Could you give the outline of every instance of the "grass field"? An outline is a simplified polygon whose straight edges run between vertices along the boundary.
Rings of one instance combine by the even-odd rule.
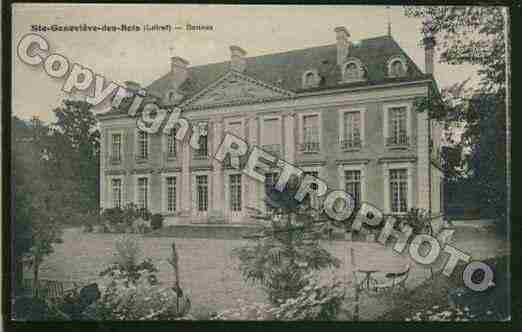
[[[171,267],[167,261],[170,254],[172,241],[175,241],[179,256],[181,285],[192,301],[192,314],[198,318],[208,318],[209,313],[237,306],[237,300],[242,299],[251,302],[265,302],[265,295],[259,287],[244,283],[237,268],[237,261],[230,255],[233,248],[241,245],[244,240],[170,238],[168,237],[139,237],[143,250],[143,257],[150,257],[160,270],[158,276],[161,282],[168,284],[173,280]],[[96,282],[99,274],[111,261],[114,250],[115,240],[120,235],[83,233],[78,229],[69,229],[64,230],[63,243],[55,245],[55,252],[44,261],[41,270],[41,277],[65,281]],[[396,256],[391,250],[376,243],[368,243],[337,241],[327,242],[323,245],[343,262],[341,268],[337,270],[338,275],[345,280],[352,279],[349,258],[349,249],[354,248],[359,263],[374,264],[384,271],[389,271],[402,262],[408,260],[408,256]],[[497,239],[489,233],[483,232],[469,236],[457,235],[458,246],[471,253],[478,259],[483,257],[494,256],[505,247],[505,242]],[[390,302],[385,299],[368,298],[364,300],[361,309],[361,319],[370,319],[377,317],[390,309]],[[430,276],[429,270],[414,264],[406,286],[411,289],[419,285]]]

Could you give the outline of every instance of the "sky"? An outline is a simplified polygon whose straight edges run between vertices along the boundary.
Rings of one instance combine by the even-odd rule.
[[[67,94],[61,91],[65,79],[55,79],[48,76],[41,66],[30,66],[22,62],[16,55],[16,46],[23,36],[31,31],[31,25],[125,24],[129,25],[162,24],[181,25],[213,25],[213,31],[132,32],[37,32],[49,42],[51,52],[63,54],[72,63],[81,64],[117,83],[132,80],[146,86],[170,70],[170,57],[176,55],[188,60],[191,65],[228,61],[230,56],[229,45],[237,45],[246,50],[249,56],[254,56],[335,43],[334,27],[345,26],[350,32],[352,41],[381,36],[387,33],[388,19],[391,23],[392,36],[420,68],[424,71],[424,49],[419,43],[422,37],[420,31],[421,23],[419,19],[404,17],[404,7],[393,6],[389,9],[383,6],[263,6],[138,4],[134,5],[98,4],[13,4],[13,69],[13,114],[25,119],[37,116],[46,121],[54,121],[53,109],[59,106]],[[435,77],[441,89],[470,77],[475,80],[477,68],[469,65],[451,66],[438,63],[438,53],[436,53]]]

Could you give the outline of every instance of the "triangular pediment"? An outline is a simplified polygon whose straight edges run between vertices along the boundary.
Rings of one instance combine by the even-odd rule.
[[[280,88],[235,71],[230,71],[219,79],[205,88],[183,103],[181,106],[185,108],[202,108],[263,102],[291,98],[295,93]]]

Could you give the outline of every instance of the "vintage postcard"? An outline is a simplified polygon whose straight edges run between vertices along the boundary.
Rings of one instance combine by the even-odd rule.
[[[297,5],[66,4],[12,3],[11,12],[11,53],[11,112],[3,114],[10,128],[11,169],[10,244],[10,317],[11,321],[72,320],[111,321],[117,320],[424,321],[511,321],[510,295],[509,188],[509,11],[508,7]]]

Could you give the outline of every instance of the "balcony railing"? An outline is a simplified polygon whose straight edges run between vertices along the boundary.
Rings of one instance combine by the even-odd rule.
[[[176,160],[177,156],[178,155],[174,152],[176,151],[166,151],[168,152],[164,152],[164,159],[169,161]]]
[[[195,150],[193,155],[193,159],[196,160],[204,160],[208,159],[208,151],[206,150]]]
[[[320,148],[320,143],[318,142],[303,142],[305,143],[300,143],[298,146],[300,152],[307,153],[319,152]]]
[[[343,150],[361,149],[361,140],[357,138],[356,139],[342,140],[340,143],[342,151]]]
[[[281,155],[281,145],[279,144],[272,144],[268,145],[262,145],[262,149],[265,151],[270,153],[275,156],[279,158]]]
[[[120,155],[115,155],[107,154],[106,156],[107,160],[110,165],[120,165],[122,162],[122,156]]]
[[[138,154],[134,154],[135,159],[136,163],[145,163],[147,162],[149,158],[149,154],[144,154],[140,153]]]
[[[409,145],[409,137],[406,135],[400,135],[396,136],[388,137],[386,140],[386,145],[390,147],[404,147]]]

